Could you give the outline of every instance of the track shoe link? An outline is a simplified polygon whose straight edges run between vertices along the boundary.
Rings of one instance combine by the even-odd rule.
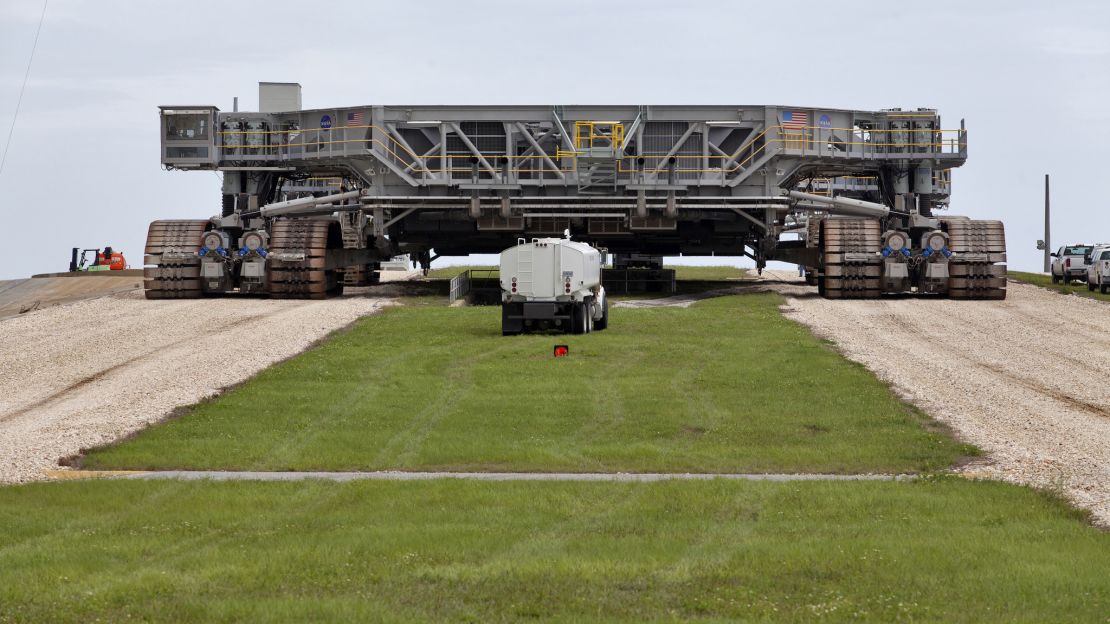
[[[949,249],[954,253],[949,262],[949,297],[956,299],[1006,299],[1006,252],[1004,227],[1002,222],[990,220],[950,219],[943,222],[949,237]]]
[[[326,259],[331,221],[300,218],[278,218],[274,222],[271,234],[268,282],[271,296],[277,298],[299,298],[322,299],[339,289],[334,272],[326,270]]]
[[[149,226],[144,258],[144,280],[145,294],[147,299],[198,298],[202,296],[200,277],[200,260],[197,254],[203,234],[211,227],[209,220],[162,220],[152,222]]]
[[[824,297],[833,299],[848,298],[858,299],[879,297],[881,293],[881,258],[878,253],[881,247],[881,232],[880,223],[877,219],[855,218],[836,218],[822,220],[822,249],[824,261],[824,270],[820,279],[821,285],[820,292]]]
[[[367,265],[352,265],[344,268],[342,275],[341,282],[342,286],[359,287],[372,286],[380,282],[380,274],[378,271],[377,264],[369,264]]]

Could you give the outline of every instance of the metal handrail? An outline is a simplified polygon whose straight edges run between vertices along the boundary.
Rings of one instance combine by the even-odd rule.
[[[738,150],[737,154],[749,153],[729,168],[723,166],[734,157],[723,155],[671,155],[678,163],[691,159],[720,162],[721,166],[706,168],[675,167],[675,173],[708,173],[729,174],[741,169],[759,155],[767,151],[769,145],[780,144],[786,149],[826,151],[829,156],[877,153],[915,153],[918,149],[927,152],[956,153],[966,148],[966,130],[917,128],[899,129],[822,128],[817,126],[786,127],[776,124],[766,128]],[[259,155],[289,157],[290,148],[317,149],[327,155],[335,155],[334,146],[345,146],[349,144],[378,145],[383,153],[416,172],[428,174],[471,171],[470,167],[454,167],[452,160],[473,158],[471,154],[438,154],[429,157],[448,162],[443,166],[434,169],[422,164],[424,156],[415,153],[380,127],[370,124],[323,129],[249,130],[222,130],[216,133],[220,135],[267,134],[302,135],[300,142],[272,143],[254,146],[234,144],[225,148],[245,152],[232,155],[242,159]],[[902,142],[838,139],[827,135],[837,130],[851,132],[854,138],[862,138],[859,133],[927,133],[941,137],[955,133],[956,138],[921,142],[912,141]],[[571,166],[554,169],[547,167],[510,167],[509,171],[516,173],[572,173],[576,171],[579,152],[562,151],[558,147],[555,155],[515,156],[513,160],[572,159]],[[635,173],[637,169],[624,167],[625,161],[642,157],[647,158],[667,156],[663,151],[617,156],[618,173]],[[346,138],[348,130],[374,129],[382,131],[389,143],[373,137]],[[344,139],[324,138],[324,133],[342,133]],[[614,140],[610,135],[596,135],[607,140]],[[770,130],[776,130],[776,136],[767,137]],[[825,150],[829,146],[846,150]],[[755,146],[760,139],[765,139],[761,145]],[[899,148],[894,151],[879,148]],[[328,150],[319,150],[326,145]]]

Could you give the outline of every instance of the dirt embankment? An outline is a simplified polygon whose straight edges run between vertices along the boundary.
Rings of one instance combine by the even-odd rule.
[[[141,289],[143,284],[141,272],[136,275],[134,271],[115,271],[109,272],[51,277],[41,277],[0,281],[0,320],[33,311],[47,308],[52,306],[100,296],[107,296]]]

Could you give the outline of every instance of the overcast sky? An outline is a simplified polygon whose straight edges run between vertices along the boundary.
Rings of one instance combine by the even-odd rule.
[[[1110,2],[806,2],[588,1],[303,2],[50,0],[6,166],[0,177],[0,280],[66,269],[70,247],[116,246],[139,265],[148,221],[160,218],[204,218],[218,212],[220,181],[216,172],[163,172],[158,161],[158,104],[212,104],[229,111],[235,95],[243,110],[256,110],[258,80],[300,82],[305,108],[370,104],[771,104],[862,109],[936,107],[947,128],[968,120],[969,163],[955,172],[952,213],[1005,220],[1011,267],[1038,271],[1042,262],[1034,242],[1043,235],[1043,174],[1053,175],[1053,242],[1110,242],[1110,202],[1098,163],[1110,142]],[[0,148],[7,137],[42,6],[41,0],[0,0]]]

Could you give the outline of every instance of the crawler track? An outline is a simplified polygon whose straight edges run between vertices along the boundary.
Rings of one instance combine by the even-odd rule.
[[[952,219],[943,222],[949,236],[949,248],[954,254],[949,263],[949,297],[957,299],[1006,299],[1006,265],[999,262],[1005,262],[1005,236],[1003,222],[987,220]]]
[[[145,294],[148,299],[197,298],[201,296],[200,272],[200,260],[196,253],[200,245],[202,235],[210,228],[209,220],[161,220],[150,223],[145,250],[145,262],[148,266],[144,268]]]
[[[880,294],[881,259],[876,253],[881,246],[880,222],[876,219],[856,218],[825,219],[822,226],[822,252],[824,256],[824,272],[819,281],[822,296],[833,299],[852,298],[877,298]]]
[[[324,299],[331,293],[337,293],[340,289],[335,272],[326,269],[327,254],[331,221],[300,218],[280,218],[274,221],[270,243],[269,284],[271,296],[277,298],[295,298]]]
[[[365,265],[352,265],[345,268],[341,277],[341,282],[342,286],[359,287],[372,286],[380,282],[377,265],[373,264]]]

